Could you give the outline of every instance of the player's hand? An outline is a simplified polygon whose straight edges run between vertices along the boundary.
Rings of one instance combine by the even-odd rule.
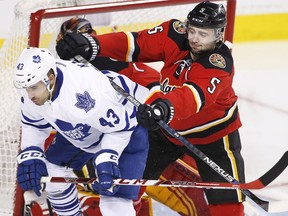
[[[99,192],[99,194],[104,195],[113,195],[119,190],[119,186],[115,185],[113,185],[113,179],[120,178],[121,176],[120,171],[118,165],[118,153],[115,151],[110,149],[106,149],[100,151],[95,158],[93,162],[96,172],[97,178],[98,176],[98,181],[95,181],[92,185],[92,186],[94,190]]]
[[[143,104],[139,105],[138,108],[136,115],[137,120],[139,124],[153,131],[158,129],[161,127],[158,123],[159,120],[163,120],[164,122],[169,123],[172,119],[174,115],[174,109],[171,103],[166,99],[162,100],[163,99],[159,99],[159,100],[151,105]]]
[[[36,146],[32,146],[25,149],[18,154],[17,159],[18,164],[17,175],[17,180],[21,188],[25,191],[30,190],[34,190],[34,192],[38,195],[36,196],[41,196],[42,190],[43,192],[44,186],[42,189],[41,183],[40,181],[42,176],[48,176],[48,174],[45,161],[45,157],[44,153],[41,148],[40,148]]]
[[[71,32],[73,33],[67,33],[57,42],[56,49],[57,53],[61,59],[66,60],[73,59],[74,56],[79,55],[81,56],[88,61],[93,61],[99,52],[99,43],[96,38],[87,33],[77,33]]]

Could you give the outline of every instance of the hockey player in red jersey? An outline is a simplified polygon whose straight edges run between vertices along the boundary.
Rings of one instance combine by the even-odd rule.
[[[138,107],[137,118],[139,123],[151,130],[149,136],[150,146],[146,169],[144,176],[153,179],[158,178],[165,167],[186,153],[195,158],[202,181],[224,181],[224,179],[190,152],[178,141],[161,130],[156,121],[160,119],[165,121],[232,176],[240,182],[245,182],[244,169],[244,163],[241,153],[241,143],[238,130],[241,126],[237,105],[237,98],[232,87],[234,72],[233,59],[228,47],[223,43],[223,34],[226,24],[226,12],[224,6],[206,1],[199,4],[189,13],[185,22],[172,19],[153,28],[137,32],[122,32],[96,36],[84,34],[67,34],[58,44],[59,55],[64,58],[69,58],[79,54],[88,59],[96,55],[107,56],[123,61],[144,62],[163,61],[164,65],[161,71],[160,81],[161,91],[154,93],[143,105]],[[237,190],[205,190],[210,212],[214,216],[244,216],[243,195]],[[76,50],[71,41],[84,42],[89,44],[89,49]]]

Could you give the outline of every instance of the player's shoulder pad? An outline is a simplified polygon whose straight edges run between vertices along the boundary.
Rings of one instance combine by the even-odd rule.
[[[168,37],[174,41],[179,48],[181,50],[185,50],[189,49],[189,47],[187,43],[186,34],[186,30],[185,23],[181,21],[176,19],[172,19],[169,24]]]
[[[213,52],[198,59],[196,62],[200,63],[204,68],[210,69],[219,69],[229,73],[232,73],[233,63],[233,59],[230,51],[228,47],[224,44],[223,43],[220,47],[220,48],[215,49]]]

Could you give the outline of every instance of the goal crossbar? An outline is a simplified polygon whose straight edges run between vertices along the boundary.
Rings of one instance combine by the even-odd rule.
[[[109,12],[118,11],[139,9],[140,8],[147,8],[169,6],[178,5],[190,3],[195,3],[203,1],[201,0],[149,0],[147,1],[142,0],[138,1],[129,1],[115,2],[96,4],[85,5],[79,6],[65,7],[55,8],[41,9],[31,14],[30,19],[30,29],[28,45],[32,47],[38,47],[39,45],[41,24],[42,19],[46,18],[61,17],[76,15]],[[225,31],[225,39],[233,43],[233,37],[234,27],[236,8],[236,0],[227,0],[227,24],[226,28],[230,29],[230,31]],[[220,1],[222,0],[215,0]]]

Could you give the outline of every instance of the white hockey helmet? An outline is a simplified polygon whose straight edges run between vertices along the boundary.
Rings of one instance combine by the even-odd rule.
[[[50,83],[47,74],[51,69],[54,71],[55,77],[57,76],[56,63],[55,57],[51,53],[48,49],[42,48],[30,47],[23,50],[23,51],[18,58],[16,65],[14,69],[14,86],[17,88],[25,88],[33,85],[39,82],[39,81],[43,81],[45,85],[49,88],[48,86]]]

